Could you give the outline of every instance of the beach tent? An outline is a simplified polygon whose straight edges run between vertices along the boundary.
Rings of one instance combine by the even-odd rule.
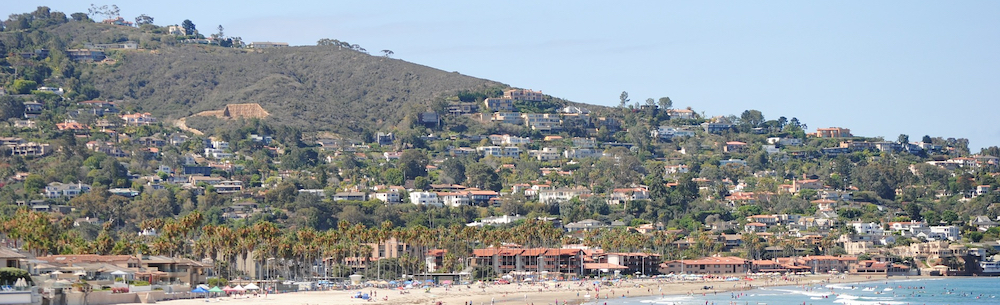
[[[242,288],[249,290],[256,290],[261,288],[252,283],[251,283]]]
[[[228,293],[235,292],[234,288],[229,286],[227,286],[221,289],[224,292]]]
[[[224,289],[219,288],[218,286],[214,286],[207,291],[212,292],[216,292],[216,293],[220,292],[224,292]]]
[[[208,291],[212,293],[224,293],[225,291],[217,286],[215,286],[208,290]]]
[[[246,290],[245,288],[239,285],[232,287],[233,291],[238,292],[245,292]]]

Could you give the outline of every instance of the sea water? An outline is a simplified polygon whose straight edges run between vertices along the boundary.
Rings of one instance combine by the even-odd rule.
[[[625,304],[644,305],[745,304],[753,305],[770,304],[822,304],[869,305],[890,304],[894,305],[917,304],[1000,304],[1000,277],[963,277],[959,278],[931,278],[893,279],[863,283],[827,284],[818,283],[806,285],[770,287],[742,291],[695,294],[654,297],[617,298],[594,300],[583,303],[594,305],[621,305]]]

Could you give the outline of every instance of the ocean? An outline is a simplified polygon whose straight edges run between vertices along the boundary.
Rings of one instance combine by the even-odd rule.
[[[720,292],[716,294],[677,295],[673,296],[600,299],[582,303],[589,305],[675,305],[714,304],[718,305],[733,304],[759,305],[764,304],[816,304],[876,305],[885,304],[900,305],[913,304],[1000,304],[1000,277],[955,277],[951,278],[932,278],[906,279],[859,283],[833,284],[824,284],[770,287],[736,292]]]

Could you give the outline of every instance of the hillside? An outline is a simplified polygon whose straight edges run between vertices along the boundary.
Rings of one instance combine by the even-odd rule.
[[[467,102],[479,101],[488,96],[498,96],[506,84],[444,71],[396,59],[357,51],[357,46],[309,46],[261,49],[223,47],[189,42],[198,37],[168,35],[165,28],[148,25],[140,28],[82,21],[33,18],[31,28],[0,31],[0,51],[11,53],[30,53],[41,48],[48,50],[48,59],[16,60],[1,65],[10,64],[9,73],[21,68],[27,78],[45,86],[65,87],[71,100],[97,99],[123,101],[126,110],[149,112],[163,120],[175,120],[201,112],[221,110],[228,104],[257,103],[270,115],[265,119],[272,123],[297,127],[305,131],[330,131],[357,135],[390,129],[414,114],[429,110],[443,112],[446,104],[443,99],[458,97]],[[67,50],[84,48],[89,44],[102,44],[135,42],[139,50],[105,50],[108,62],[92,63],[70,61]],[[552,111],[563,105],[582,105],[548,96],[550,103],[524,106],[526,111]],[[212,128],[224,122],[200,117],[187,122],[201,128]],[[599,110],[605,107],[586,105],[588,109]],[[12,82],[13,78],[0,77],[4,83]],[[34,64],[44,60],[45,65]]]
[[[432,99],[445,93],[461,90],[479,90],[503,84],[448,72],[395,59],[374,56],[334,47],[299,47],[253,51],[185,45],[152,52],[133,52],[125,54],[117,66],[96,70],[90,80],[104,96],[123,99],[157,116],[174,119],[207,110],[216,110],[233,103],[260,103],[271,115],[268,119],[280,124],[302,127],[309,130],[357,131],[357,128],[374,129],[384,127],[386,122],[397,123],[409,112],[427,110]]]

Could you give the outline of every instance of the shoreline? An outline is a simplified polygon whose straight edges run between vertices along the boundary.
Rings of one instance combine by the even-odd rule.
[[[639,279],[621,280],[610,286],[600,286],[596,291],[592,280],[565,282],[549,282],[522,284],[484,285],[457,285],[449,287],[435,287],[428,290],[418,289],[401,290],[385,288],[369,288],[354,290],[330,290],[297,292],[252,296],[166,300],[158,302],[169,305],[192,305],[210,303],[223,303],[247,305],[315,305],[338,304],[440,304],[450,305],[522,304],[598,304],[606,300],[628,298],[680,295],[716,294],[722,292],[743,291],[766,287],[855,283],[931,278],[927,276],[892,277],[859,275],[805,275],[785,277],[781,276],[751,280],[727,281],[720,279],[689,281],[676,281],[665,279]],[[373,294],[372,300],[350,298],[358,292]],[[702,289],[709,285],[712,289]]]

